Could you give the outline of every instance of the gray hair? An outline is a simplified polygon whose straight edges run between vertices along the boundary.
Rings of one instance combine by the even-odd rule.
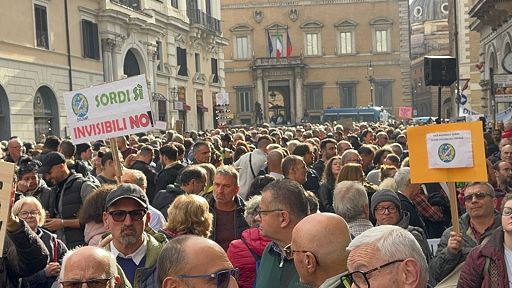
[[[400,157],[401,155],[402,157],[403,151],[403,150],[402,146],[398,143],[393,143],[388,146],[392,149],[393,153]]]
[[[134,176],[135,178],[135,183],[131,183],[141,187],[139,188],[146,187],[147,187],[147,179],[145,175],[142,171],[134,169],[124,169],[123,173],[126,174],[130,174]]]
[[[341,164],[344,165],[348,162],[350,157],[353,155],[355,155],[359,156],[359,152],[358,154],[357,150],[351,149],[347,149],[349,150],[344,151],[342,155],[341,156]]]
[[[466,185],[465,190],[467,190],[467,188],[477,186],[482,186],[486,187],[488,194],[493,195],[491,196],[495,197],[495,191],[492,185],[486,182],[471,182]]]
[[[250,226],[254,226],[255,222],[254,218],[258,215],[256,211],[261,201],[262,196],[260,195],[256,195],[247,200],[245,204],[246,204],[244,216],[245,219]]]
[[[412,234],[406,230],[398,226],[392,225],[381,225],[367,230],[352,240],[347,248],[348,251],[352,251],[357,248],[364,245],[372,245],[377,246],[383,256],[388,261],[398,260],[412,258],[419,264],[421,269],[420,274],[420,279],[426,284],[428,277],[428,268],[426,259],[419,244]],[[396,249],[398,245],[401,249]]]
[[[364,206],[368,204],[368,196],[366,191],[364,187],[359,183],[355,181],[342,181],[336,185],[334,190],[333,201],[333,205],[335,213],[344,218],[348,222],[352,222],[358,219],[367,219],[365,216]]]
[[[216,175],[228,176],[233,177],[234,181],[235,179],[236,185],[238,185],[238,181],[239,175],[238,171],[232,166],[227,165],[225,166],[221,166],[217,168],[215,175]]]
[[[171,240],[163,247],[158,258],[156,268],[157,282],[157,286],[160,287],[165,279],[168,275],[175,275],[183,272],[185,269],[188,263],[185,251],[185,245],[187,241],[194,237],[198,237],[200,236],[186,235],[181,236]]]
[[[61,269],[59,276],[59,280],[64,280],[65,271],[67,264],[68,260],[78,251],[85,249],[93,249],[96,255],[98,260],[100,259],[108,261],[109,270],[109,277],[114,276],[118,276],[117,262],[114,256],[108,251],[104,249],[98,247],[92,246],[79,246],[72,249],[68,251],[63,258]],[[110,281],[111,283],[115,281],[113,277]],[[114,285],[111,286],[114,287]]]
[[[397,187],[398,191],[404,191],[404,190],[410,182],[410,168],[408,167],[403,167],[398,170],[394,177]]]
[[[398,190],[396,182],[394,178],[386,178],[379,184],[378,189],[380,190],[384,189],[388,189],[394,191],[394,192],[398,192]]]

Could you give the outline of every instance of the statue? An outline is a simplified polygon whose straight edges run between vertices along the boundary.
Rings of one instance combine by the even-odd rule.
[[[257,101],[255,103],[255,108],[256,122],[257,124],[261,124],[263,121],[263,113],[261,104]]]

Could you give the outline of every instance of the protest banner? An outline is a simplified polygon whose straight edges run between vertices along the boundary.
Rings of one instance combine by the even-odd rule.
[[[146,79],[145,75],[139,75],[133,77],[105,84],[90,87],[75,91],[65,92],[63,93],[67,114],[67,120],[71,138],[73,143],[76,144],[105,139],[118,137],[124,135],[153,130],[154,128],[150,104],[150,98],[146,83]]]
[[[482,128],[482,122],[476,120],[476,122],[408,127],[407,132],[411,177],[411,183],[424,183],[447,182],[449,190],[448,194],[450,201],[453,231],[459,232],[457,203],[455,187],[455,183],[460,181],[469,182],[477,181],[488,182],[486,163],[485,151]]]
[[[399,107],[399,117],[402,118],[412,118],[413,111],[413,107],[409,106],[401,106],[403,107]]]
[[[13,184],[14,178],[15,164],[7,162],[0,162],[0,251],[3,251],[4,243],[6,235],[6,229],[7,221],[9,217],[12,193],[13,191]]]

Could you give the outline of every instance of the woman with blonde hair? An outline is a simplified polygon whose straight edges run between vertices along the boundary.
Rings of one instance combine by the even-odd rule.
[[[191,194],[184,194],[177,197],[168,209],[168,221],[164,228],[161,230],[169,240],[181,235],[189,235],[187,234],[195,235],[207,238],[210,235],[212,227],[213,216],[209,211],[209,206],[207,200],[199,195]]]
[[[13,215],[14,215],[25,221],[31,230],[35,232],[43,242],[49,253],[49,259],[48,263],[44,269],[29,277],[23,278],[21,287],[33,287],[50,288],[60,272],[63,257],[68,250],[66,246],[62,241],[57,239],[57,236],[42,228],[41,227],[45,224],[46,213],[38,199],[32,196],[21,198],[21,199],[14,203],[12,210]]]

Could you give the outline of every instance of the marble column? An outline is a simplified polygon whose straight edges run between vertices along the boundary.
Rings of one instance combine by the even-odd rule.
[[[295,68],[294,72],[295,86],[295,93],[294,98],[296,102],[295,108],[296,106],[295,122],[299,122],[303,119],[304,115],[303,96],[302,98],[303,92],[303,80],[302,69],[300,68]]]
[[[263,94],[265,90],[263,79],[263,71],[259,68],[256,72],[256,78],[257,76],[256,85],[257,100],[261,105],[261,106],[263,114],[263,121],[268,122],[268,112],[266,103],[264,102],[264,98]]]
[[[107,82],[111,82],[114,80],[113,73],[112,51],[114,50],[115,44],[115,40],[110,38],[103,38],[102,41],[103,61],[103,65],[104,81]]]

